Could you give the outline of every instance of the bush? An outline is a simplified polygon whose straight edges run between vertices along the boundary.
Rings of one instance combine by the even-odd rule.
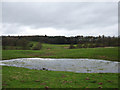
[[[75,48],[73,44],[70,44],[69,49],[74,49]]]
[[[32,47],[33,46],[32,42],[30,45],[29,43],[29,47]]]
[[[87,48],[87,44],[83,44],[82,47],[83,48]]]
[[[89,47],[90,48],[95,48],[95,45],[94,44],[90,44]]]
[[[77,48],[82,48],[82,44],[77,44]]]
[[[40,50],[42,48],[42,44],[39,42],[40,43],[36,44],[37,45],[33,47],[33,50]]]

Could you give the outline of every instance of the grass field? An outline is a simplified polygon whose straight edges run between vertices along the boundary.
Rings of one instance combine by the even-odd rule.
[[[78,73],[59,71],[50,71],[34,70],[23,68],[13,67],[3,66],[2,71],[2,84],[3,88],[118,88],[118,73]],[[2,50],[2,58],[3,60],[7,59],[20,58],[30,58],[34,57],[47,58],[82,58],[101,59],[115,61],[119,60],[118,59],[118,47],[106,48],[88,48],[72,49],[68,49],[69,45],[62,45],[46,44],[42,44],[42,49],[40,50]]]
[[[118,74],[116,73],[75,73],[71,72],[57,71],[48,71],[34,70],[23,68],[15,67],[11,67],[3,66],[3,74],[2,78],[3,78],[2,84],[3,88],[118,88]]]
[[[62,45],[46,44],[42,44],[42,49],[40,50],[3,50],[2,53],[2,57],[3,61],[5,59],[20,58],[29,58],[33,57],[48,58],[85,58],[98,59],[102,59],[114,61],[118,61],[118,47],[106,48],[86,48],[72,49],[68,49],[69,45]]]

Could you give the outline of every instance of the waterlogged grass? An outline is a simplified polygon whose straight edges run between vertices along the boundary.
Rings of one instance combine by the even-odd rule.
[[[118,74],[116,73],[75,73],[71,72],[57,71],[49,71],[33,70],[24,68],[14,67],[3,66],[2,80],[2,84],[3,88],[46,88],[44,87],[49,88],[118,88]]]
[[[3,61],[5,59],[20,58],[29,58],[33,57],[48,58],[85,58],[98,59],[102,59],[114,61],[118,61],[118,47],[106,48],[88,48],[72,49],[68,49],[69,45],[62,45],[46,44],[42,44],[42,49],[40,50],[3,50],[2,53],[2,57]]]

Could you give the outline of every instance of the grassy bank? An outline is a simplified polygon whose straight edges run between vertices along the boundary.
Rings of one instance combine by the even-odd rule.
[[[98,59],[102,59],[114,61],[118,61],[118,47],[106,48],[86,48],[72,49],[68,49],[69,45],[60,45],[48,44],[44,44],[43,43],[42,48],[41,50],[3,50],[2,53],[2,57],[3,61],[5,59],[20,58],[25,58],[38,57],[42,58],[40,57],[45,58],[85,58]]]
[[[71,72],[57,71],[48,71],[34,70],[23,68],[15,67],[11,67],[3,66],[2,83],[3,88],[43,88],[47,87],[52,88],[118,88],[118,74],[116,73],[75,73]]]

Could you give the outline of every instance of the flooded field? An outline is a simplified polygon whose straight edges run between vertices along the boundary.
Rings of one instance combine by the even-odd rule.
[[[43,58],[18,58],[20,59],[15,59],[0,61],[0,65],[11,66],[22,67],[32,69],[45,70],[60,71],[68,71],[80,73],[118,73],[118,69],[119,71],[118,67],[120,63],[118,62],[108,61],[104,60],[88,59],[59,59]]]

